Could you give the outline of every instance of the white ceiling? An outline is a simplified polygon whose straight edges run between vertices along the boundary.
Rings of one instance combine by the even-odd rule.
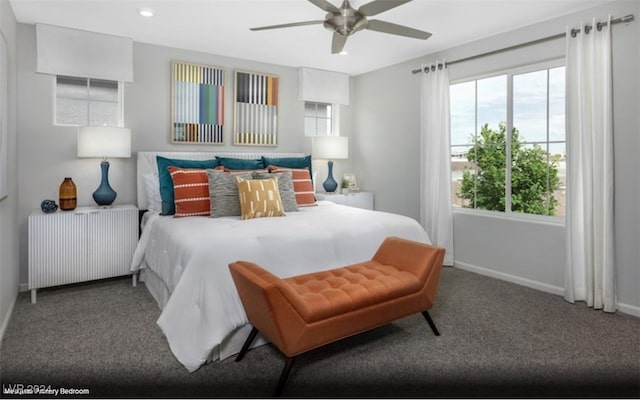
[[[136,41],[294,67],[306,66],[356,75],[503,32],[612,1],[608,0],[416,0],[380,14],[372,18],[404,25],[430,32],[434,35],[426,41],[364,30],[350,37],[345,48],[349,54],[345,56],[330,54],[332,33],[319,25],[314,25],[256,32],[250,31],[250,27],[323,19],[326,13],[308,1],[302,0],[9,0],[19,23],[43,23],[128,37]],[[140,8],[149,8],[155,11],[154,18],[144,18],[137,13]],[[352,6],[357,8],[370,0],[351,0]],[[330,0],[335,6],[340,6],[342,0]]]

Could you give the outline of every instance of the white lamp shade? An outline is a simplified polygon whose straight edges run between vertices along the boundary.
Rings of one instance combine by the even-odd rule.
[[[312,138],[312,157],[318,159],[348,159],[348,137],[340,136],[318,136]]]
[[[79,128],[77,140],[77,156],[80,158],[127,158],[131,156],[131,134],[130,129],[119,127],[91,126]]]

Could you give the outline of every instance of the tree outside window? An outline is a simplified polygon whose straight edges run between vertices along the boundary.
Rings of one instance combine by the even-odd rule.
[[[468,170],[464,171],[461,185],[457,194],[460,199],[467,200],[468,207],[497,211],[506,211],[506,155],[507,137],[505,124],[501,122],[497,130],[490,129],[488,124],[483,125],[480,134],[473,139],[474,145],[467,154],[468,161],[476,166],[475,171]],[[511,211],[531,214],[548,215],[555,215],[558,202],[554,195],[559,186],[557,161],[553,160],[547,164],[547,152],[537,144],[531,147],[525,147],[521,140],[518,130],[513,128],[511,137]]]

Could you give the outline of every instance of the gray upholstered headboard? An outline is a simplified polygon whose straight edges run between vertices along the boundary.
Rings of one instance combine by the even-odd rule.
[[[145,173],[158,173],[157,169],[156,156],[159,155],[166,158],[179,159],[205,160],[215,158],[215,156],[240,158],[243,159],[257,159],[264,155],[270,157],[304,157],[305,153],[282,153],[266,152],[262,153],[248,152],[178,152],[156,151],[142,151],[137,153],[137,171],[136,175],[137,189],[137,205],[140,210],[148,209],[147,202],[146,193],[142,177]]]

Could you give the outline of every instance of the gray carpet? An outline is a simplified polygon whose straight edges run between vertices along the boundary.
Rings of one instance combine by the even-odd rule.
[[[436,303],[430,313],[443,336],[435,337],[419,313],[386,326],[324,347],[298,357],[282,396],[294,397],[385,397],[389,398],[514,397],[640,398],[640,319],[620,313],[608,314],[566,302],[560,297],[453,268],[444,268]],[[174,358],[162,333],[155,323],[160,311],[143,284],[133,288],[129,279],[116,279],[41,290],[36,305],[30,304],[28,292],[20,295],[0,349],[0,380],[4,388],[15,385],[49,385],[53,388],[89,389],[89,396],[77,394],[76,398],[150,397],[157,398],[270,397],[284,364],[284,357],[270,344],[251,350],[240,364],[231,359],[210,363],[190,375]]]

